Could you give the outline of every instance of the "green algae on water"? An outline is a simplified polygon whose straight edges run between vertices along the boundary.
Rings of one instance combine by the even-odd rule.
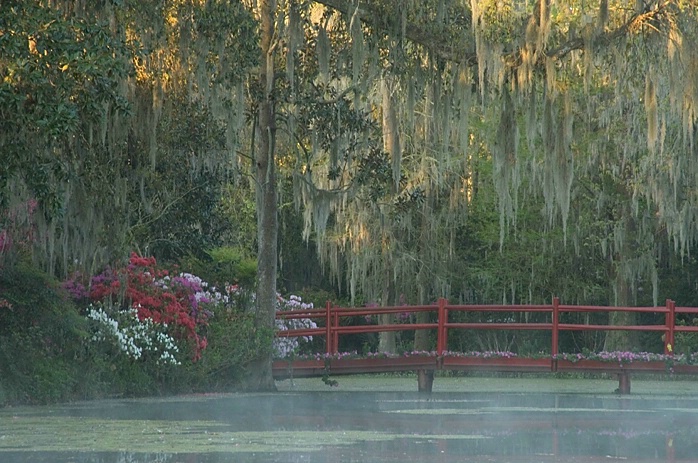
[[[213,421],[110,420],[89,418],[33,416],[21,416],[5,417],[0,423],[0,453],[7,451],[63,451],[167,453],[252,452],[305,452],[319,450],[325,446],[351,445],[363,441],[387,441],[397,439],[483,439],[487,437],[475,435],[447,435],[441,436],[414,434],[394,434],[369,431],[230,431],[227,425]]]

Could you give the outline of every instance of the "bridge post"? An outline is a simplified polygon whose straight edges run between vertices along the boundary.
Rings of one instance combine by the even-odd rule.
[[[672,299],[667,299],[666,304],[667,312],[665,318],[666,331],[663,337],[664,343],[664,353],[668,355],[672,355],[674,348],[675,324],[676,324],[675,315],[675,303]]]
[[[665,439],[665,448],[666,448],[665,452],[667,459],[668,462],[672,462],[676,461],[675,456],[675,449],[673,443],[674,438],[672,434],[668,434]]]
[[[551,346],[551,355],[553,359],[552,361],[551,370],[556,373],[557,369],[557,362],[556,357],[558,353],[559,345],[559,297],[554,297],[552,307],[552,326],[551,339],[552,337]]]
[[[423,369],[417,371],[418,388],[418,392],[431,393],[433,388],[434,376],[434,370],[429,370]]]
[[[334,331],[333,337],[333,341],[332,352],[334,354],[338,353],[339,346],[338,333]],[[337,312],[336,311],[331,315],[333,316],[332,323],[332,328],[335,330],[339,327],[339,316]]]
[[[332,336],[332,330],[331,309],[332,305],[330,300],[327,300],[326,303],[325,320],[326,319],[326,334],[325,338],[326,340],[326,354],[332,354],[333,343]]]
[[[438,358],[442,357],[444,351],[447,350],[447,340],[446,323],[447,313],[445,307],[446,303],[446,299],[442,297],[438,299],[438,318],[437,341],[437,356]]]
[[[625,372],[618,374],[619,384],[618,390],[617,390],[619,394],[630,394],[631,386],[629,373]]]

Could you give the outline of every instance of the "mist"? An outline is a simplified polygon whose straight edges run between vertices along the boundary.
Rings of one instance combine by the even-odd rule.
[[[595,390],[584,390],[585,379],[573,381],[582,390],[576,391],[554,385],[571,385],[560,379],[531,380],[516,390],[521,381],[515,378],[458,378],[438,378],[434,392],[425,395],[413,392],[415,377],[388,378],[378,375],[340,381],[337,388],[326,388],[319,379],[280,383],[278,393],[193,395],[169,398],[108,400],[47,407],[19,407],[0,410],[0,460],[6,463],[46,462],[67,463],[304,462],[416,462],[435,461],[540,462],[607,461],[611,459],[650,462],[698,462],[698,399],[684,391],[694,382],[655,382],[644,390],[657,390],[624,396],[613,394],[614,380],[590,383]],[[637,380],[635,389],[643,391],[643,382]]]

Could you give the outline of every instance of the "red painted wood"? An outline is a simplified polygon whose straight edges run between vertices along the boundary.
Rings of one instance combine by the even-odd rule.
[[[552,331],[551,335],[552,341],[551,352],[552,356],[558,355],[559,337],[559,298],[554,296],[553,300],[552,315]]]
[[[631,331],[654,331],[661,332],[666,331],[666,327],[663,325],[643,325],[621,326],[590,324],[573,324],[559,323],[559,330],[568,330],[588,331],[592,330],[603,331],[620,331],[624,330]]]
[[[698,375],[698,365],[673,365],[671,368],[671,372],[676,374]]]
[[[326,353],[331,355],[332,345],[333,345],[332,340],[332,333],[333,335],[331,324],[331,312],[332,308],[331,305],[331,301],[327,300],[325,310],[326,310],[325,317],[326,334],[325,338],[326,346]]]
[[[664,336],[664,349],[666,355],[672,353],[674,345],[675,314],[675,304],[673,300],[667,299],[666,304],[668,311],[665,318],[666,324],[666,332]]]
[[[472,357],[446,356],[442,358],[441,369],[446,370],[485,371],[520,372],[550,372],[552,367],[552,359],[548,358],[536,359],[519,357],[509,358],[488,358]]]
[[[652,373],[667,373],[668,369],[666,363],[661,361],[643,362],[631,362],[625,363],[600,361],[596,360],[581,360],[577,361],[557,360],[557,371],[564,372],[589,372],[616,373],[628,371]]]
[[[324,336],[326,344],[325,352],[328,356],[337,353],[340,335],[389,331],[408,331],[422,329],[435,329],[437,333],[436,356],[381,359],[352,359],[330,360],[332,374],[342,374],[425,369],[495,370],[500,371],[589,371],[615,373],[638,371],[661,373],[668,371],[665,362],[637,362],[621,365],[615,363],[587,360],[575,362],[560,360],[552,361],[552,356],[558,354],[559,331],[618,330],[653,332],[662,332],[665,341],[665,353],[670,353],[669,345],[673,346],[676,332],[698,332],[698,326],[676,326],[676,314],[698,314],[698,308],[686,307],[676,307],[674,302],[668,298],[664,307],[615,307],[572,305],[562,305],[556,296],[550,305],[451,305],[442,297],[433,305],[358,308],[335,308],[328,300],[324,309],[311,309],[303,311],[281,312],[276,316],[287,319],[310,318],[315,320],[319,327],[314,329],[280,330],[276,335],[286,337],[309,336]],[[452,356],[448,355],[448,331],[461,329],[474,330],[551,330],[551,358],[541,359],[519,358],[480,358]],[[625,326],[572,324],[560,322],[560,313],[585,312],[608,313],[614,311],[665,314],[664,325],[641,325]],[[483,322],[473,323],[449,322],[449,315],[451,311],[488,313],[497,312],[522,313],[527,312],[550,313],[550,322],[520,323]],[[383,325],[341,325],[341,318],[390,313],[412,313],[427,312],[436,312],[437,319],[436,323],[395,323]],[[325,373],[325,360],[298,360],[293,363],[294,376],[318,376]],[[698,374],[698,365],[674,365],[672,372],[682,374]],[[274,376],[283,376],[289,365],[287,361],[276,361],[274,365]]]
[[[334,335],[332,341],[332,353],[338,353],[339,336],[339,330],[340,326],[339,319],[339,315],[335,312],[332,319],[332,326],[334,331]]]
[[[406,331],[422,329],[431,329],[438,328],[439,324],[418,324],[401,324],[379,325],[366,325],[344,326],[339,326],[334,329],[334,332],[341,334],[364,333],[394,331]]]
[[[390,358],[334,358],[322,359],[280,360],[274,361],[272,367],[275,378],[302,377],[322,376],[326,374],[338,375],[372,373],[410,371],[422,369],[429,370],[439,369],[437,357],[427,356],[413,356],[407,357],[402,356]]]
[[[440,298],[438,301],[438,320],[437,343],[437,354],[440,358],[443,354],[443,353],[447,348],[444,337],[446,330],[445,325],[446,321],[445,316],[445,306],[446,302],[445,298]]]

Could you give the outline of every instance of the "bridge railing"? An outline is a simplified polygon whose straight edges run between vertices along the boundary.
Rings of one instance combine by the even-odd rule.
[[[448,349],[448,336],[450,330],[541,330],[551,332],[551,355],[556,356],[559,352],[559,334],[564,331],[605,331],[618,330],[662,333],[665,354],[672,354],[676,332],[698,332],[698,326],[677,325],[677,314],[693,314],[698,316],[698,308],[688,307],[676,307],[674,300],[667,299],[665,306],[645,307],[621,307],[560,304],[559,298],[555,297],[551,304],[497,305],[482,304],[466,305],[449,304],[446,299],[440,298],[436,304],[403,306],[346,308],[334,306],[328,301],[324,309],[311,309],[299,311],[284,311],[276,313],[279,319],[299,319],[308,318],[316,321],[317,328],[278,330],[276,334],[280,337],[323,336],[325,340],[325,354],[338,354],[339,336],[351,334],[394,331],[437,330],[437,340],[436,353],[440,358]],[[561,315],[565,313],[598,313],[608,314],[613,312],[649,313],[663,315],[664,323],[648,325],[625,325],[566,323],[561,321]],[[342,325],[341,321],[346,318],[384,314],[415,314],[421,312],[437,313],[436,322],[426,323],[397,323],[362,325]],[[547,321],[519,322],[500,321],[472,322],[450,321],[450,314],[459,312],[472,313],[543,313],[548,315]]]

